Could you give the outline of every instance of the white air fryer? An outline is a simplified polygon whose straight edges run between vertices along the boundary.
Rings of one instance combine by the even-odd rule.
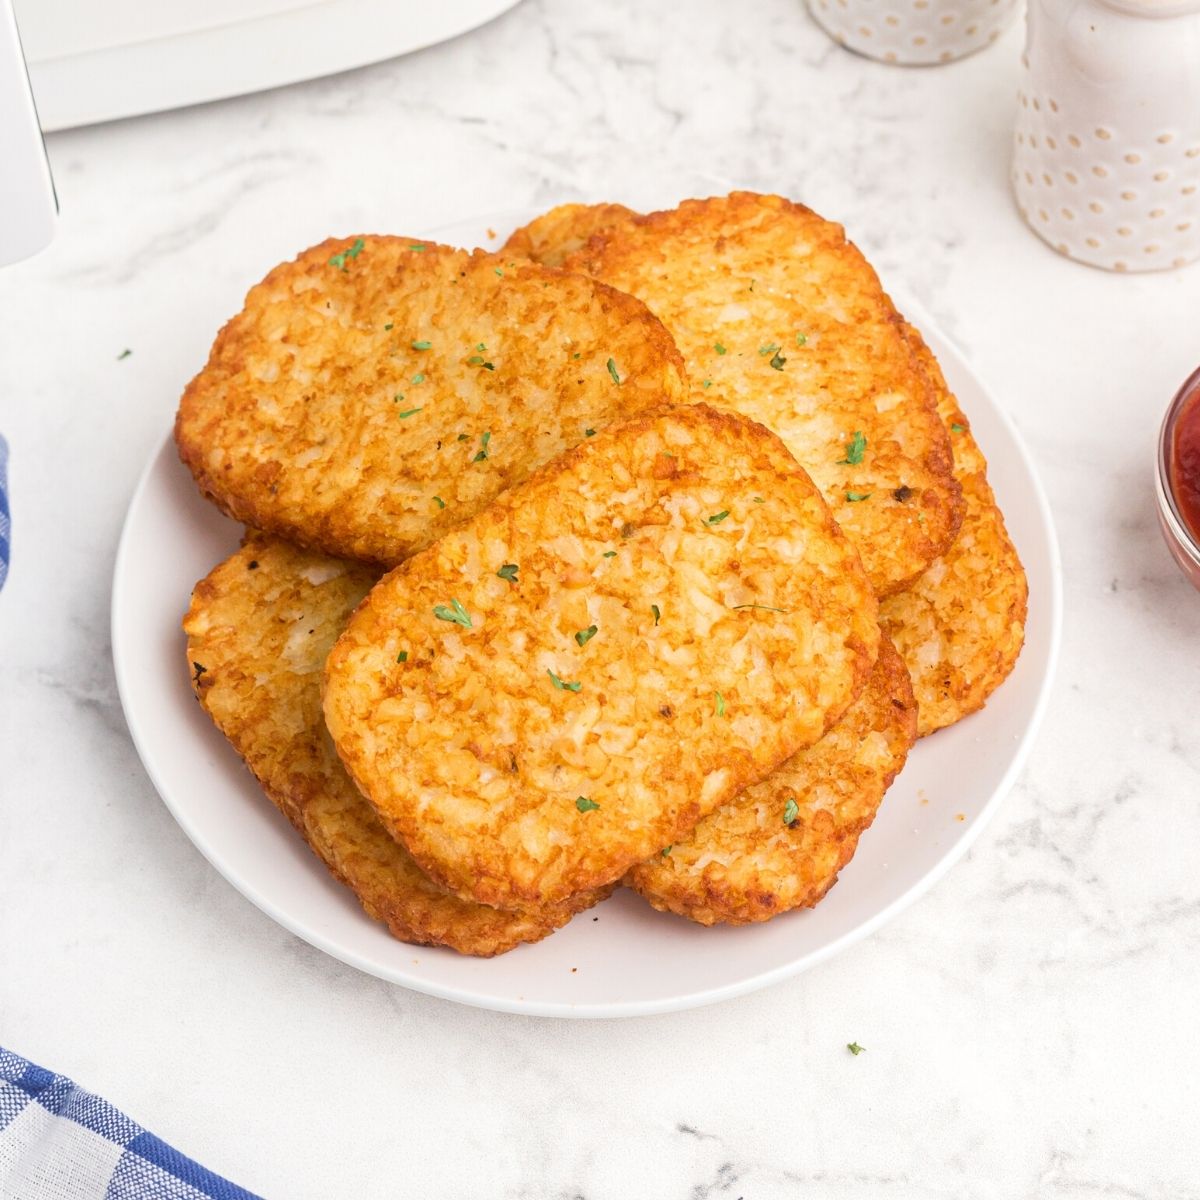
[[[38,120],[11,0],[0,0],[0,181],[0,266],[29,257],[44,248],[52,240],[57,214],[57,205],[48,161]]]

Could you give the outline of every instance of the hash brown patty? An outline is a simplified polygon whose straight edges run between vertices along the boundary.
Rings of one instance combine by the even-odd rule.
[[[329,656],[325,674],[325,716],[342,760],[392,832],[435,879],[460,895],[500,906],[553,903],[619,879],[629,867],[685,835],[701,818],[825,733],[864,687],[878,649],[877,605],[856,551],[836,526],[815,486],[774,434],[745,418],[698,405],[642,416],[590,439],[391,572],[368,595]]]

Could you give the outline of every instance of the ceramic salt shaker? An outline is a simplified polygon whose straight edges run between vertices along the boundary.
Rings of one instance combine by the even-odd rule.
[[[1030,0],[1015,132],[1013,182],[1019,209],[1033,230],[1060,253],[1087,264],[1117,271],[1145,271],[1181,266],[1200,257],[1200,0]]]
[[[836,41],[857,53],[886,62],[904,65],[935,65],[961,58],[988,45],[998,37],[1015,13],[1017,0],[807,0],[813,18]]]

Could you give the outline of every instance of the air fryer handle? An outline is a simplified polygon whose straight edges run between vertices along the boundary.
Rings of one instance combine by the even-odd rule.
[[[28,257],[45,247],[52,240],[57,214],[57,203],[11,0],[0,0],[0,180],[0,266]]]

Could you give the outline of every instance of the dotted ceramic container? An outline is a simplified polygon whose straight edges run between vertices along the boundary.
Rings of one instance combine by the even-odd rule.
[[[988,45],[998,37],[1015,13],[1017,0],[808,0],[813,19],[836,41],[857,53],[886,62],[907,65],[935,65],[961,58]]]
[[[1149,0],[1030,0],[1014,146],[1013,183],[1020,211],[1035,232],[1059,252],[1084,263],[1116,271],[1147,271],[1180,266],[1200,257],[1200,0],[1170,4]]]

